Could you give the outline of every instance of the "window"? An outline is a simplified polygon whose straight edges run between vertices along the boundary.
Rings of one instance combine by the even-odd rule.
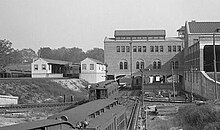
[[[96,111],[95,113],[96,115],[100,115],[100,111]]]
[[[158,52],[159,48],[158,46],[155,46],[155,52]]]
[[[126,37],[126,40],[130,40],[130,37]]]
[[[86,70],[86,64],[82,64],[82,70]]]
[[[130,47],[128,46],[126,46],[126,52],[130,52]]]
[[[139,69],[139,62],[137,60],[136,65],[136,69]]]
[[[34,70],[38,70],[38,65],[36,63],[34,66]]]
[[[141,69],[144,69],[144,62],[142,60],[141,65]]]
[[[182,46],[178,45],[178,52],[182,51],[181,50],[181,47]]]
[[[172,62],[171,60],[170,66],[171,64],[171,68],[173,68],[173,70],[175,65],[173,60]]]
[[[158,69],[161,69],[161,63],[162,62],[158,61]]]
[[[179,64],[178,61],[175,61],[175,63],[174,68],[177,69],[179,68]]]
[[[171,52],[171,46],[168,46],[168,52]]]
[[[139,46],[138,47],[138,52],[141,52],[141,48],[143,47]]]
[[[173,52],[176,52],[176,46],[174,44],[173,48]]]
[[[150,46],[150,52],[154,52],[154,46]]]
[[[122,60],[119,64],[119,68],[122,70],[123,69],[128,69],[128,62],[126,60]]]
[[[146,52],[146,46],[143,46],[143,52]]]
[[[120,62],[120,69],[123,69],[123,62]]]
[[[90,64],[90,70],[94,70],[94,64]]]
[[[153,63],[153,69],[161,69],[161,65],[162,65],[160,60],[158,59],[156,59]]]
[[[163,52],[163,46],[160,46],[160,52]]]
[[[121,52],[125,52],[125,46],[121,46]]]
[[[126,62],[124,62],[124,69],[128,69],[128,63]]]
[[[199,40],[197,39],[193,39],[193,43],[195,44],[199,42]]]
[[[133,52],[137,52],[137,46],[133,46]]]
[[[46,70],[46,64],[42,64],[42,70]]]
[[[157,64],[155,60],[153,63],[153,69],[156,69],[156,65],[157,67],[156,63]]]
[[[116,51],[119,52],[120,52],[120,46],[116,46]]]

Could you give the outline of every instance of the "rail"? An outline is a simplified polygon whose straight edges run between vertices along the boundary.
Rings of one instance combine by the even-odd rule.
[[[129,122],[128,120],[127,130],[134,130],[132,128],[132,124],[134,121],[134,117],[139,103],[140,102],[136,99],[135,103],[132,109],[132,111],[130,115]],[[135,121],[135,123],[136,123],[136,122]]]

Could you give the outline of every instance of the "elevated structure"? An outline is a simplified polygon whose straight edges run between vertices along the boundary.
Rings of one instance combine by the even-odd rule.
[[[185,24],[185,29],[184,38],[185,42],[184,57],[185,61],[184,62],[184,79],[185,89],[189,92],[200,95],[209,99],[215,99],[215,96],[220,94],[220,85],[219,83],[215,83],[213,79],[211,81],[211,78],[205,73],[210,72],[214,73],[214,44],[215,42],[216,55],[217,65],[217,70],[219,73],[220,69],[220,50],[220,22],[205,22],[189,21],[191,22],[186,21]]]

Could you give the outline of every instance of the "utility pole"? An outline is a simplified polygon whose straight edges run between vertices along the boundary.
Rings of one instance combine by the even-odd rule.
[[[132,68],[132,38],[129,44],[130,44],[130,66],[131,80],[131,88],[133,88],[133,81]]]
[[[172,61],[172,69],[171,67],[172,73],[172,82],[173,92],[174,102],[175,100],[175,90],[174,77],[174,71],[173,73],[174,65],[174,61]]]
[[[213,50],[214,56],[213,54],[214,58],[214,73],[215,87],[215,97],[217,101],[218,99],[218,94],[217,81],[217,77],[216,70],[217,72],[216,65],[216,56],[215,43],[215,33],[213,33]]]
[[[193,95],[193,81],[192,83],[193,79],[193,69],[192,64],[190,68],[191,78],[191,101],[193,101],[194,100]]]

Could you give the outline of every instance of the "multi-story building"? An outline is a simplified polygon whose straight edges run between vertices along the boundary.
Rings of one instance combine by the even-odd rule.
[[[121,75],[130,75],[139,71],[140,69],[147,68],[154,70],[171,69],[164,66],[168,61],[173,60],[176,65],[179,65],[182,59],[179,58],[173,59],[175,55],[176,55],[184,49],[183,42],[180,38],[174,37],[166,37],[166,30],[116,30],[113,38],[105,38],[104,43],[104,55],[105,63],[108,65],[107,72],[108,75],[114,75],[115,77]]]
[[[199,22],[193,21],[187,22],[189,21],[185,22],[185,26],[180,29],[178,29],[185,33],[180,33],[184,35],[185,46],[184,53],[184,85],[186,90],[193,93],[197,94],[206,98],[211,99],[215,98],[217,92],[218,93],[220,94],[220,84],[218,81],[215,85],[213,78],[214,79],[213,73],[214,71],[214,62],[213,43],[215,43],[216,48],[216,60],[217,62],[216,69],[219,73],[220,69],[220,62],[219,64],[220,58],[220,22]]]

